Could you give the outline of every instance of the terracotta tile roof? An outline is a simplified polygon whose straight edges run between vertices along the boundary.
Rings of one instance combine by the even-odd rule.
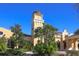
[[[69,39],[73,39],[74,38],[79,39],[79,35],[73,35],[66,38]]]

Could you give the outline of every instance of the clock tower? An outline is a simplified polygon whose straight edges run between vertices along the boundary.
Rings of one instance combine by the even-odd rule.
[[[37,29],[39,27],[43,28],[43,22],[44,24],[43,15],[38,11],[34,11],[32,17],[33,17],[32,20],[32,32],[33,44],[36,45],[38,41],[38,40],[39,39],[34,37],[35,31],[34,33],[35,29]]]

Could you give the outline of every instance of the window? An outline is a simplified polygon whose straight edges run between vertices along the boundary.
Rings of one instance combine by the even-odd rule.
[[[79,38],[78,40],[78,50],[79,48]]]
[[[4,32],[0,31],[0,35],[3,35],[3,33]]]

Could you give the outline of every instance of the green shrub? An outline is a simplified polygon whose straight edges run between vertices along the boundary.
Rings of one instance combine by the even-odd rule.
[[[54,55],[56,51],[54,50],[56,50],[54,46],[50,45],[46,45],[45,43],[40,43],[42,44],[36,44],[38,45],[34,46],[33,52],[35,53],[35,52],[39,55],[44,56],[48,55],[46,56],[50,55],[48,56]]]
[[[25,55],[23,52],[18,49],[8,49],[5,53],[6,56],[21,56]]]
[[[36,47],[35,45],[33,50],[34,54],[35,52],[39,55],[41,55],[41,56],[46,54],[46,50],[47,46],[46,48],[45,44],[41,43],[43,44],[37,44]]]

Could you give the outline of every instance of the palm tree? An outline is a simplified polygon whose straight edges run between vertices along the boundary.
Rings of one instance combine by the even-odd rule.
[[[47,24],[44,24],[44,38],[45,44],[46,44],[48,48],[47,49],[47,53],[50,55],[55,52],[58,48],[57,49],[57,45],[55,41],[55,36],[54,38],[55,32],[58,30],[56,28],[51,25]]]
[[[48,42],[52,40],[54,41],[55,39],[54,40],[54,35],[57,30],[56,28],[51,25],[47,24],[44,24],[44,37],[46,42]]]
[[[37,44],[35,47],[35,51],[41,54],[45,54],[50,55],[55,52],[58,48],[57,49],[57,44],[56,44],[54,35],[57,29],[54,27],[48,24],[44,24],[43,30],[42,28],[37,28],[35,32],[36,35],[34,36],[40,38],[41,39],[41,43],[44,38],[44,43]],[[39,50],[40,50],[40,51],[39,52]]]
[[[17,25],[11,27],[11,32],[12,30],[13,34],[10,39],[11,41],[12,48],[16,49],[14,48],[19,49],[24,49],[28,50],[32,48],[29,47],[32,47],[32,42],[28,41],[25,39],[25,35],[21,30],[21,26],[19,24],[15,24]],[[27,48],[28,47],[30,48]]]
[[[11,27],[11,31],[13,32],[13,36],[10,38],[14,40],[16,46],[14,47],[18,48],[19,46],[19,41],[22,36],[21,27],[19,24],[15,24],[17,25]]]

